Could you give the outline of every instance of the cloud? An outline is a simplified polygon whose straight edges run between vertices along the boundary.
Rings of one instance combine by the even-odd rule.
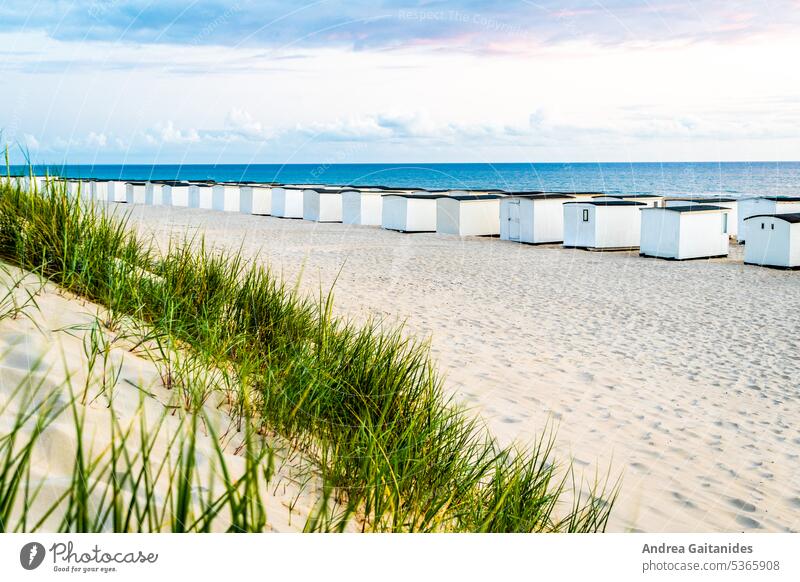
[[[165,123],[158,123],[152,130],[145,133],[145,138],[151,145],[177,144],[194,143],[200,141],[200,135],[196,129],[183,129],[176,128],[173,121],[168,121]]]
[[[735,38],[777,30],[793,30],[800,21],[795,0],[773,0],[767,5],[756,0],[687,2],[642,2],[638,0],[520,0],[441,0],[423,3],[409,0],[312,0],[302,4],[285,1],[238,0],[233,3],[216,0],[198,0],[189,4],[175,0],[93,0],[83,3],[49,0],[32,3],[20,0],[6,0],[0,8],[0,31],[43,30],[53,40],[127,42],[142,44],[213,45],[244,47],[347,47],[358,50],[410,47],[425,47],[440,50],[494,51],[518,50],[522,46],[577,40],[608,43]]]
[[[233,108],[228,112],[225,122],[225,129],[227,133],[239,136],[246,139],[257,141],[269,139],[272,135],[272,132],[268,131],[260,121],[255,120],[249,112],[238,108]]]
[[[91,131],[86,140],[88,146],[93,147],[106,147],[108,143],[108,137],[103,133],[99,134]]]

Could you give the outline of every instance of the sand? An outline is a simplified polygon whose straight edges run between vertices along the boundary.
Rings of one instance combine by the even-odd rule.
[[[622,492],[609,526],[612,531],[685,532],[800,531],[800,399],[800,274],[742,265],[742,248],[733,245],[728,259],[675,262],[642,258],[634,253],[599,253],[549,246],[529,246],[487,238],[468,238],[431,234],[402,234],[371,227],[356,227],[198,210],[133,206],[131,224],[163,246],[170,237],[201,230],[214,247],[239,249],[254,260],[265,261],[290,281],[302,274],[301,290],[313,294],[328,290],[336,277],[336,312],[359,319],[374,314],[405,321],[409,332],[431,340],[433,354],[446,378],[446,391],[481,416],[502,442],[529,442],[552,422],[558,423],[557,454],[593,479],[596,471],[622,477]]]
[[[164,419],[153,447],[152,457],[159,462],[171,455],[174,463],[178,450],[170,440],[180,427],[181,401],[176,389],[168,390],[164,385],[155,352],[146,349],[147,345],[135,347],[141,338],[131,326],[121,325],[112,330],[102,324],[108,321],[107,312],[97,305],[78,298],[19,270],[0,263],[0,314],[7,312],[14,302],[5,292],[18,281],[23,282],[13,293],[18,305],[22,305],[30,293],[35,295],[35,304],[29,304],[22,316],[0,318],[0,424],[0,435],[8,434],[19,409],[30,410],[17,390],[21,385],[35,393],[34,403],[51,393],[64,405],[75,395],[79,404],[77,408],[85,417],[82,438],[88,457],[96,458],[108,450],[112,414],[122,429],[131,431],[129,454],[139,453],[139,421],[143,413],[150,432]],[[276,471],[264,496],[269,530],[282,532],[301,531],[321,492],[320,482],[309,465],[297,455],[288,454],[284,444],[273,438],[269,443],[275,450]],[[41,493],[29,507],[32,516],[28,528],[44,514],[70,483],[78,442],[71,412],[67,409],[44,431],[35,449],[31,464],[32,489],[41,484]],[[212,425],[225,452],[226,465],[234,478],[241,476],[245,466],[241,453],[242,433],[236,430],[238,424],[225,412],[224,397],[213,392],[205,405],[204,421]],[[207,487],[212,473],[216,475],[216,495],[222,493],[213,438],[204,426],[197,442],[196,458],[201,476],[200,487]],[[101,333],[109,345],[107,365],[99,358],[90,374],[87,352],[93,328]],[[40,526],[42,531],[58,530],[62,512],[57,511]],[[213,528],[223,531],[229,524],[224,509]],[[97,503],[108,479],[100,479],[93,501]],[[155,491],[163,498],[167,491],[166,479],[162,479]],[[20,516],[24,500],[20,494],[14,516]],[[29,436],[34,423],[28,423],[21,433]]]

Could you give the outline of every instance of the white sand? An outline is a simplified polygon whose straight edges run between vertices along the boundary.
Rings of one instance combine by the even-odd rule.
[[[372,313],[405,319],[411,332],[432,338],[433,353],[446,377],[446,390],[481,414],[501,441],[529,441],[552,420],[559,422],[558,453],[573,456],[579,470],[623,473],[622,493],[611,522],[611,530],[680,531],[800,531],[800,399],[800,274],[741,265],[741,249],[733,246],[731,258],[683,263],[641,258],[631,253],[595,253],[552,246],[533,247],[491,239],[468,239],[432,234],[406,235],[377,229],[192,210],[135,206],[131,224],[154,234],[158,242],[200,228],[213,245],[258,255],[291,280],[303,271],[302,288],[311,293],[327,290],[337,274],[336,307],[339,313],[359,317]]]
[[[7,434],[24,402],[14,391],[21,385],[38,386],[39,402],[45,394],[54,393],[62,404],[69,402],[71,389],[80,402],[89,376],[87,405],[77,407],[85,416],[83,442],[89,457],[94,458],[108,451],[112,413],[124,431],[131,427],[129,455],[139,454],[139,420],[142,409],[151,431],[164,415],[165,407],[170,407],[153,449],[152,457],[159,463],[170,454],[175,462],[178,449],[170,444],[170,438],[178,431],[180,414],[173,411],[180,400],[176,391],[165,389],[154,354],[142,349],[132,349],[135,338],[127,339],[119,332],[99,327],[111,347],[105,372],[99,359],[90,376],[86,349],[93,326],[99,317],[101,322],[107,320],[105,311],[96,305],[67,294],[50,283],[42,288],[38,278],[29,275],[14,293],[19,305],[26,297],[25,288],[36,293],[36,305],[25,310],[30,317],[3,318],[0,322],[0,410],[0,434]],[[273,531],[301,531],[321,490],[318,480],[296,456],[287,458],[279,442],[271,442],[276,449],[276,472],[264,497],[269,529]],[[74,466],[77,440],[71,412],[67,409],[43,432],[32,457],[32,485],[44,484],[36,503],[30,504],[33,523],[55,502],[69,484]],[[244,471],[244,458],[236,454],[242,442],[242,435],[219,405],[224,400],[220,394],[212,394],[205,408],[206,419],[212,423],[225,451],[226,463],[235,479]],[[217,474],[215,496],[222,492],[212,438],[205,430],[198,439],[197,462],[202,476],[198,486],[207,488],[211,472]],[[17,269],[0,264],[0,299],[23,274]],[[42,526],[43,531],[53,531],[59,526],[60,514],[57,510]],[[102,378],[109,380],[118,372],[120,377],[110,388],[102,389]],[[223,529],[228,526],[226,508],[215,526]],[[162,479],[156,490],[160,496],[167,494],[166,479]],[[20,516],[23,500],[20,494],[15,515]],[[28,435],[34,424],[29,423],[21,434]],[[96,492],[105,491],[105,479]]]

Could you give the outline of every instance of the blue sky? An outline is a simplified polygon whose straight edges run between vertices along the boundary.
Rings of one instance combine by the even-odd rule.
[[[757,1],[477,1],[370,2],[140,1],[5,0],[0,7],[0,123],[4,141],[25,147],[36,161],[83,163],[241,163],[485,161],[627,161],[800,159],[800,73],[794,61],[800,52],[800,4],[799,0]]]

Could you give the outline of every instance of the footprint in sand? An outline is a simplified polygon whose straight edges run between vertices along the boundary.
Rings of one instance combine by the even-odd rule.
[[[736,522],[745,527],[751,529],[761,529],[761,523],[749,517],[741,515],[736,515]]]
[[[754,512],[757,508],[752,504],[747,502],[740,499],[734,498],[730,498],[728,501],[732,506],[740,510],[750,513]]]

